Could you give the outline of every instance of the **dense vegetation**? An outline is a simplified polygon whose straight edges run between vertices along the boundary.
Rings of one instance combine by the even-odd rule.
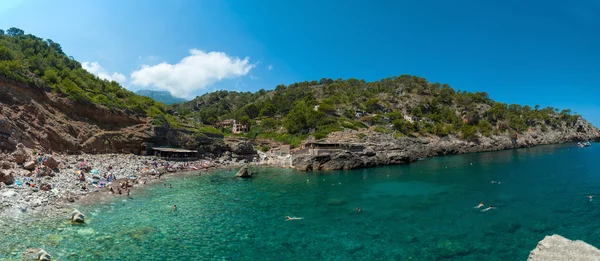
[[[80,63],[65,54],[59,44],[49,39],[45,40],[30,34],[25,34],[23,30],[16,28],[11,28],[6,31],[0,30],[0,76],[33,86],[44,87],[50,87],[53,92],[68,98],[74,102],[88,104],[97,104],[102,105],[112,110],[123,110],[127,112],[142,115],[154,116],[165,113],[165,106],[149,98],[137,95],[125,89],[116,82],[101,79],[83,69]]]
[[[476,140],[483,136],[503,133],[517,137],[521,133],[534,129],[545,131],[573,126],[580,116],[574,115],[568,110],[560,110],[550,107],[510,105],[493,101],[483,92],[457,91],[445,84],[427,82],[424,78],[406,75],[369,82],[357,79],[308,81],[291,84],[287,86],[281,85],[270,91],[261,90],[255,93],[219,91],[203,95],[191,101],[166,108],[164,104],[128,91],[114,81],[102,80],[82,68],[81,64],[65,54],[60,45],[49,39],[45,40],[32,35],[26,35],[21,29],[11,28],[6,31],[0,30],[0,76],[33,86],[50,89],[54,92],[77,103],[101,105],[111,109],[153,117],[155,124],[195,131],[199,136],[203,133],[219,133],[230,134],[228,129],[217,129],[211,126],[225,119],[234,119],[251,126],[248,138],[262,137],[296,145],[310,136],[320,140],[333,132],[345,129],[362,130],[368,129],[383,133],[393,133],[396,137],[409,136],[446,136],[451,135],[468,140]]]
[[[510,105],[493,101],[483,92],[475,92],[457,91],[445,84],[429,83],[423,78],[406,75],[370,82],[354,79],[342,80],[322,79],[318,81],[294,83],[288,86],[280,85],[271,91],[261,90],[255,93],[219,91],[203,95],[190,102],[174,106],[173,110],[180,119],[211,124],[230,118],[252,125],[249,137],[263,136],[294,144],[311,135],[318,139],[326,137],[329,133],[347,128],[356,130],[370,128],[375,131],[386,133],[395,133],[396,137],[432,135],[441,136],[454,135],[465,140],[476,140],[480,137],[503,133],[515,136],[534,128],[546,131],[574,125],[580,116],[571,114],[570,110],[563,111],[550,107]]]

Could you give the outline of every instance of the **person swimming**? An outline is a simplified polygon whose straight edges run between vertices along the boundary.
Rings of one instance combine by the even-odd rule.
[[[175,204],[173,207],[173,211],[176,211],[177,210],[177,206]]]
[[[483,200],[480,204],[474,207],[475,208],[480,209],[478,208],[484,207],[484,202]]]
[[[489,207],[485,209],[481,210],[481,212],[485,212],[495,208],[496,207],[494,207],[491,205],[489,205]]]
[[[286,220],[299,220],[304,219],[299,217],[294,217],[286,216],[286,218],[285,216]]]
[[[588,195],[589,201],[593,201],[593,195],[589,195],[589,197]]]
[[[355,210],[359,213],[361,212],[361,209],[357,207]]]

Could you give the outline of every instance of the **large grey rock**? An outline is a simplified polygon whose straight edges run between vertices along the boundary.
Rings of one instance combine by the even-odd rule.
[[[237,172],[236,176],[238,177],[247,178],[251,178],[252,176],[252,174],[249,169],[248,166],[244,166]]]
[[[14,176],[14,172],[11,170],[0,170],[0,182],[5,183],[3,184],[9,185],[13,184],[15,180]]]
[[[531,251],[527,261],[596,261],[600,260],[600,250],[591,245],[579,240],[573,241],[556,234],[551,236],[546,236],[543,240],[539,242],[535,249]]]

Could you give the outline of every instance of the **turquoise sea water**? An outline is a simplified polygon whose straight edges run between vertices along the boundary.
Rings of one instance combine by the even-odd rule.
[[[43,247],[58,260],[526,260],[529,253],[544,236],[556,233],[571,239],[580,239],[596,246],[600,246],[600,147],[597,142],[589,148],[578,148],[572,144],[427,159],[407,165],[348,171],[305,173],[273,168],[256,169],[257,175],[253,180],[237,180],[233,171],[214,172],[209,175],[171,177],[166,181],[174,187],[166,189],[162,183],[132,194],[133,200],[116,199],[112,202],[79,208],[89,217],[86,226],[74,226],[62,221],[41,222],[14,228],[0,238],[0,258],[20,259],[19,253],[29,247]],[[481,200],[498,208],[483,213],[474,208]],[[286,221],[284,216],[304,217],[302,220]],[[588,194],[598,194],[597,199],[589,202]],[[175,203],[180,208],[175,212],[171,209]],[[364,210],[359,213],[353,211],[357,206]],[[503,184],[491,184],[492,179]]]

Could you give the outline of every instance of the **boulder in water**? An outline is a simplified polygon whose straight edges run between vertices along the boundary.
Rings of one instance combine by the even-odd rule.
[[[248,166],[244,166],[237,172],[236,176],[238,177],[247,178],[251,178],[252,176],[252,174],[249,169]]]
[[[71,220],[72,222],[77,223],[84,223],[85,217],[80,211],[76,210],[75,210],[70,214],[72,215]]]
[[[51,255],[44,250],[43,249],[40,249],[39,253],[38,251],[38,261],[50,261],[51,259]]]

